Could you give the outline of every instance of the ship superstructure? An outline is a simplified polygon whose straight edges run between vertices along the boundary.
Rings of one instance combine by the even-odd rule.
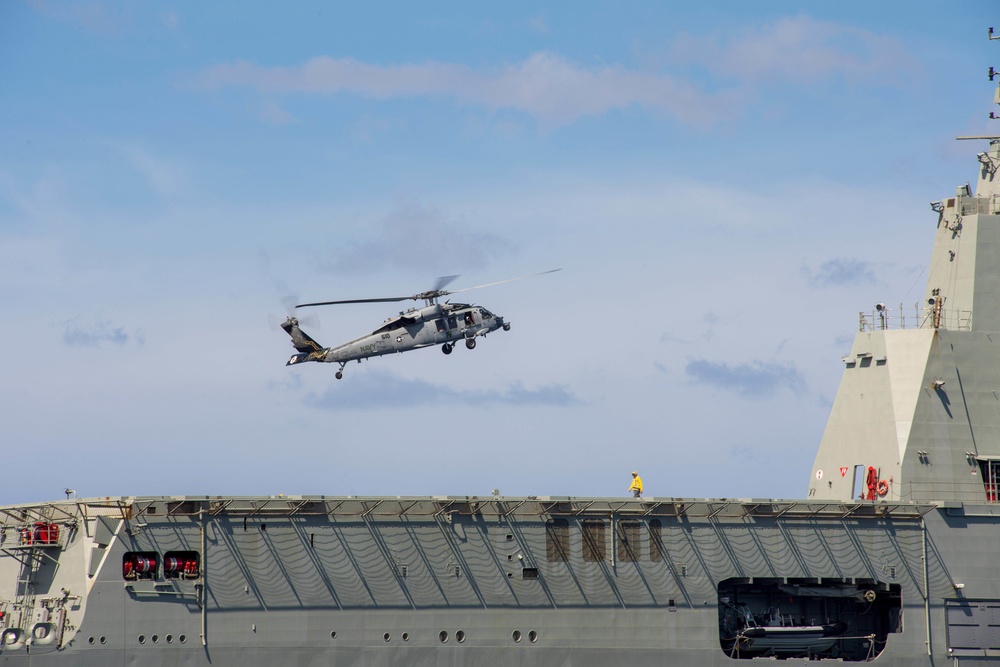
[[[878,304],[869,311],[859,313],[859,329],[850,352],[842,359],[845,371],[814,466],[809,498],[821,499],[887,498],[918,501],[950,499],[967,501],[994,500],[1000,487],[1000,189],[1000,137],[968,137],[989,142],[988,150],[978,154],[979,176],[974,193],[969,183],[958,187],[954,195],[931,203],[936,221],[936,233],[923,300],[911,306]]]

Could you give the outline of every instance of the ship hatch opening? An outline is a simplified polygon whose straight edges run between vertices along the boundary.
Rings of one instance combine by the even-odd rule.
[[[885,648],[889,633],[901,632],[901,588],[899,584],[888,584],[866,580],[828,579],[758,579],[737,578],[723,581],[718,587],[720,645],[726,655],[734,659],[774,658],[779,660],[808,658],[842,660],[846,662],[874,660]]]
[[[1000,460],[993,459],[992,457],[977,457],[980,469],[981,476],[985,490],[985,497],[987,502],[994,503],[998,502],[998,492],[1000,492]]]

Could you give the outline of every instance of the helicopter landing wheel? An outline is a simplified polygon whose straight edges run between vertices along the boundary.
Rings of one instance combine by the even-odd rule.
[[[341,379],[343,378],[343,372],[338,370],[335,374],[336,379],[340,380]]]
[[[442,346],[442,352],[447,355],[451,353],[453,348],[453,345],[449,343],[444,343]]]
[[[476,342],[475,338],[468,338],[465,342],[467,349],[471,350],[475,348],[476,346]]]

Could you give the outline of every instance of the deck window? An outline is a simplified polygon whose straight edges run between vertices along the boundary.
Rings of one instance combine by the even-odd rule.
[[[622,521],[618,523],[617,540],[617,557],[620,562],[634,562],[639,560],[641,551],[640,538],[640,523],[637,521]]]
[[[661,562],[664,558],[664,549],[662,539],[662,525],[660,519],[652,519],[649,523],[649,550],[650,560],[654,562]]]
[[[585,562],[599,562],[605,560],[607,554],[605,522],[602,520],[585,520],[583,523],[583,556]]]
[[[546,552],[547,560],[551,562],[563,562],[568,561],[569,550],[570,546],[569,533],[569,525],[567,519],[557,519],[546,521]]]

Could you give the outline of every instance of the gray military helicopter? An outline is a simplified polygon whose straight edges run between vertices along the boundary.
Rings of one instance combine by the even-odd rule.
[[[510,331],[510,323],[481,306],[464,303],[438,302],[441,297],[555,272],[561,269],[553,270],[452,291],[443,289],[459,276],[447,276],[440,278],[432,289],[409,296],[343,300],[297,304],[296,308],[341,304],[393,302],[412,300],[426,302],[423,307],[411,308],[385,320],[382,325],[370,333],[338,346],[325,348],[300,329],[298,319],[292,314],[280,326],[288,333],[297,352],[287,361],[286,366],[311,361],[340,363],[340,368],[335,375],[340,380],[347,362],[408,351],[440,344],[443,354],[450,354],[460,339],[470,351],[476,347],[477,338],[499,329]]]

